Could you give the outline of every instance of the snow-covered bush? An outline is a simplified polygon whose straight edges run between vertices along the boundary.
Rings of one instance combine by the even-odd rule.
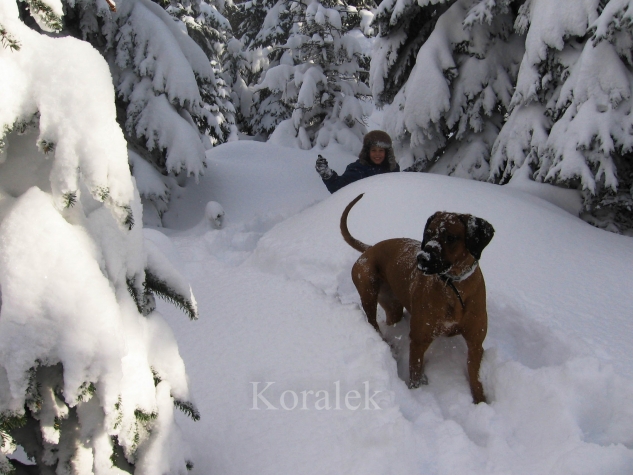
[[[376,101],[385,107],[385,127],[405,148],[404,166],[412,163],[417,170],[428,170],[501,183],[507,182],[519,168],[526,166],[532,178],[582,190],[585,200],[586,219],[616,231],[633,227],[633,211],[630,118],[633,63],[631,54],[633,5],[627,0],[600,1],[498,0],[397,1],[385,0],[378,9],[373,26],[379,30],[372,59],[370,84]]]
[[[0,435],[2,442],[0,473],[11,472],[13,463],[6,457],[20,445],[35,462],[39,473],[77,474],[150,473],[186,473],[191,463],[174,418],[175,405],[197,419],[198,413],[190,401],[187,379],[174,337],[161,315],[154,311],[154,294],[178,304],[191,318],[197,318],[196,304],[190,288],[166,259],[143,235],[141,202],[128,166],[126,141],[116,121],[115,95],[107,63],[88,43],[72,38],[49,38],[23,25],[15,0],[1,0],[0,7],[0,196]],[[44,29],[60,21],[61,3],[51,1],[43,14],[30,9]]]
[[[364,59],[361,46],[355,33],[362,34],[357,28],[361,22],[357,9],[340,0],[310,0],[289,2],[289,10],[293,18],[293,25],[287,41],[282,47],[284,51],[278,65],[269,68],[258,86],[260,96],[256,118],[260,134],[269,135],[284,121],[289,121],[284,125],[280,126],[277,133],[286,135],[290,133],[295,139],[298,146],[305,149],[317,146],[325,147],[331,140],[340,143],[352,150],[358,151],[365,131],[363,100],[371,93],[362,79]]]

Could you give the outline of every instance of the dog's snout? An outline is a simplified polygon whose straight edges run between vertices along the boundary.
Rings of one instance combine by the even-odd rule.
[[[418,266],[429,261],[430,261],[431,257],[429,253],[423,250],[419,252],[418,252],[417,256]]]
[[[447,266],[442,257],[442,246],[438,241],[433,239],[422,244],[421,249],[416,256],[418,269],[427,275],[439,273],[447,267]]]
[[[424,262],[428,262],[432,260],[433,256],[437,256],[441,251],[441,247],[439,243],[435,240],[431,240],[427,242],[421,244],[421,249],[417,255],[418,262],[422,261]]]
[[[420,250],[416,256],[418,269],[425,273],[428,273],[432,259],[432,257],[430,253],[424,250]]]

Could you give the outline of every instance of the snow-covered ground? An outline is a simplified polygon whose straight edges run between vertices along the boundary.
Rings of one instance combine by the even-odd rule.
[[[159,306],[176,335],[202,419],[194,423],[183,416],[180,423],[192,448],[196,474],[525,474],[588,475],[633,473],[633,271],[633,239],[595,229],[566,211],[577,207],[577,195],[518,180],[505,187],[435,175],[407,173],[385,175],[357,182],[330,196],[313,169],[316,153],[245,141],[225,144],[210,151],[208,176],[182,194],[165,220],[168,227],[144,231],[189,279],[199,304],[200,321],[190,322],[169,304]],[[358,253],[345,244],[337,227],[343,207],[361,192],[366,194],[349,216],[351,234],[368,244],[392,237],[421,238],[427,217],[438,210],[472,213],[491,222],[497,233],[480,260],[488,291],[489,330],[481,376],[490,404],[473,405],[465,375],[465,345],[461,337],[438,339],[427,354],[429,385],[410,391],[405,384],[407,361],[407,321],[388,330],[391,349],[367,323],[348,273]],[[204,218],[204,207],[209,200],[221,202],[226,212],[224,229],[214,229]],[[322,152],[339,173],[354,157],[333,148]]]

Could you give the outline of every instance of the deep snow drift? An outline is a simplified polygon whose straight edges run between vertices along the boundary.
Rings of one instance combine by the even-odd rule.
[[[166,304],[160,307],[175,331],[202,421],[180,420],[194,453],[194,473],[239,474],[307,473],[322,474],[631,474],[633,470],[633,353],[633,311],[629,297],[633,282],[633,240],[593,228],[534,192],[573,210],[576,197],[571,193],[551,193],[550,187],[517,183],[505,187],[429,174],[401,173],[361,180],[330,196],[312,167],[317,154],[252,142],[236,142],[209,151],[209,176],[183,194],[165,220],[169,228],[144,231],[190,280],[199,305],[200,321],[191,323]],[[349,216],[351,234],[368,244],[391,237],[421,238],[427,217],[438,210],[472,213],[490,221],[497,232],[480,260],[488,291],[489,330],[481,376],[490,404],[473,405],[465,375],[466,349],[461,337],[438,339],[426,355],[429,385],[412,391],[406,388],[407,321],[388,330],[391,349],[367,323],[348,272],[359,254],[344,243],[337,226],[344,206],[362,191],[366,194]],[[205,204],[214,199],[226,210],[224,229],[216,229],[204,219]],[[338,172],[354,158],[332,148],[322,152]]]

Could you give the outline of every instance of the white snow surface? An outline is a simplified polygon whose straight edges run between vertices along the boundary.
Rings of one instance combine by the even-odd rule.
[[[200,319],[190,324],[172,306],[160,304],[159,309],[173,327],[201,416],[199,423],[182,418],[179,422],[192,448],[195,474],[502,474],[633,474],[633,309],[629,301],[633,284],[633,239],[595,229],[563,209],[574,210],[575,197],[542,184],[530,186],[517,180],[507,187],[431,174],[397,173],[361,180],[330,196],[313,168],[317,153],[248,141],[222,145],[208,152],[209,171],[196,186],[188,187],[165,218],[169,227],[144,231],[190,282],[198,301]],[[487,285],[489,326],[481,377],[490,404],[473,405],[466,377],[466,349],[462,337],[436,339],[426,356],[429,385],[411,391],[407,387],[408,321],[385,329],[392,348],[367,323],[349,273],[358,254],[340,237],[339,220],[343,208],[360,193],[366,194],[350,213],[349,225],[352,235],[369,244],[393,237],[421,238],[427,217],[439,210],[470,213],[488,220],[497,230],[480,263]],[[226,213],[224,229],[214,229],[204,215],[205,206],[211,200],[221,203]],[[320,151],[339,174],[355,157],[333,148]]]

